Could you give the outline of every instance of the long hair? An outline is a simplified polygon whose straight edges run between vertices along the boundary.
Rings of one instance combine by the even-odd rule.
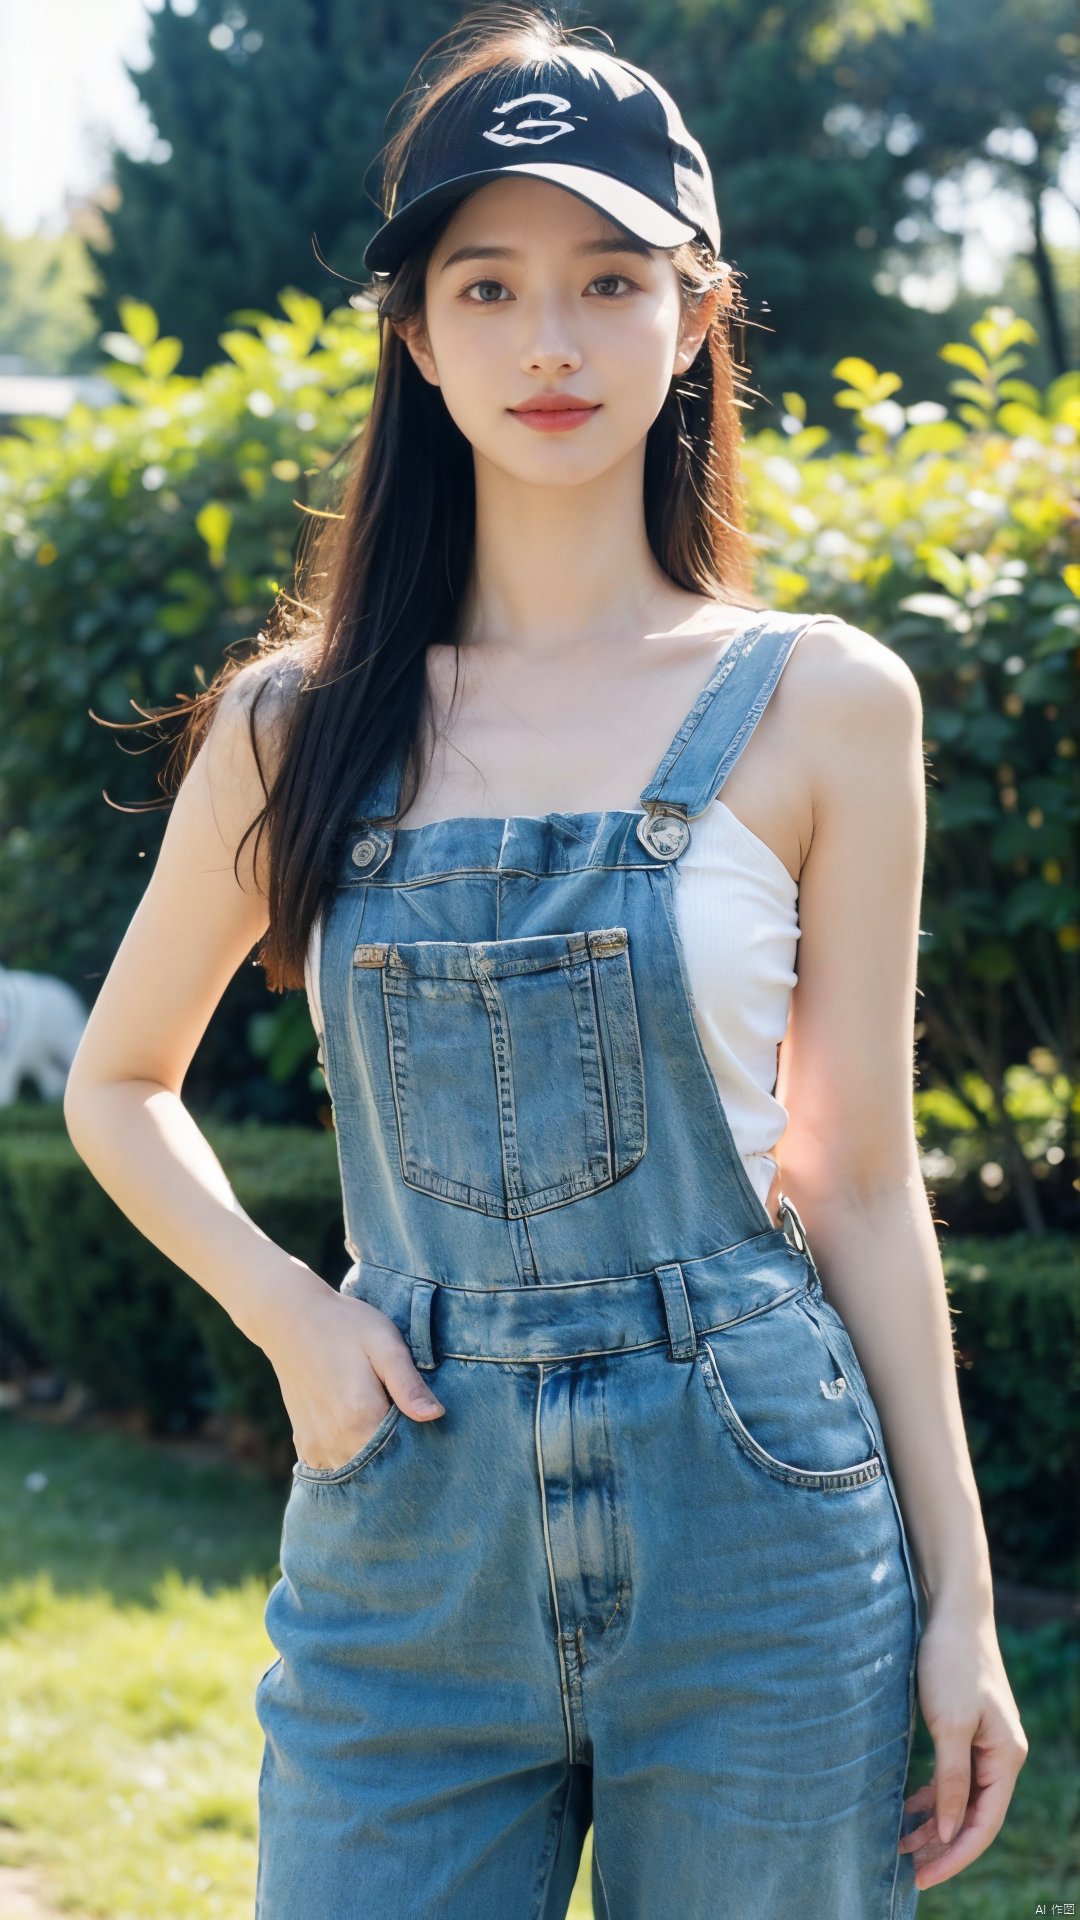
[[[423,774],[421,745],[430,727],[425,655],[432,643],[454,644],[475,545],[475,499],[471,446],[451,418],[439,389],[424,381],[397,329],[423,323],[426,263],[454,210],[449,207],[390,276],[369,279],[355,301],[378,311],[379,355],[369,415],[356,436],[337,511],[312,517],[298,546],[293,592],[282,590],[248,657],[228,657],[204,691],[151,718],[185,717],[159,784],[174,793],[186,773],[231,679],[257,659],[274,656],[266,675],[256,672],[248,729],[266,800],[241,839],[236,858],[251,833],[268,834],[267,891],[269,927],[255,954],[272,991],[303,986],[305,954],[342,836],[357,817],[358,800],[398,752],[404,756],[400,818],[418,794]],[[716,310],[695,361],[672,385],[646,439],[643,510],[650,547],[663,571],[681,588],[751,612],[762,605],[752,591],[752,545],[744,524],[738,459],[745,371],[735,360],[731,334],[745,317],[733,270],[701,240],[669,249],[686,304],[720,288]],[[381,201],[387,218],[413,139],[451,87],[479,73],[533,63],[538,84],[591,57],[551,9],[497,2],[468,12],[417,61],[404,92],[404,119],[385,146]],[[272,688],[285,693],[270,780],[261,761],[257,708]]]

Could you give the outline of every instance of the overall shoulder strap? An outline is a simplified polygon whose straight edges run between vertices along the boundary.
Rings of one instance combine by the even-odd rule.
[[[725,650],[714,673],[696,701],[639,799],[647,814],[638,831],[646,846],[654,815],[677,816],[684,822],[705,813],[746,745],[800,636],[812,625],[831,616],[769,612],[739,632]],[[658,845],[652,850],[666,853],[670,848]],[[688,832],[677,852],[688,843]]]
[[[369,786],[363,796],[362,817],[366,820],[394,819],[400,800],[403,777],[403,753],[400,747],[395,747],[379,775]]]

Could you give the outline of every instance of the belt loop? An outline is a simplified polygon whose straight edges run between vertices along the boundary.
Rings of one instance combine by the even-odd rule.
[[[432,1303],[437,1284],[417,1279],[413,1281],[411,1293],[409,1343],[417,1369],[431,1370],[436,1366],[432,1343],[431,1321]]]
[[[698,1349],[697,1335],[680,1263],[676,1262],[657,1267],[654,1271],[661,1290],[670,1348],[670,1358],[674,1360],[693,1359]]]

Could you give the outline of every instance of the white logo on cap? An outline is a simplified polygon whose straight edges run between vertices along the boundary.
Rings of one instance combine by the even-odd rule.
[[[547,143],[563,134],[571,133],[576,130],[572,121],[547,119],[531,115],[517,120],[515,131],[504,131],[502,121],[494,130],[485,130],[482,137],[502,146],[525,145],[537,146]],[[565,97],[535,91],[500,104],[494,109],[500,115],[512,113],[533,103],[541,103],[557,113],[566,111],[572,103]]]

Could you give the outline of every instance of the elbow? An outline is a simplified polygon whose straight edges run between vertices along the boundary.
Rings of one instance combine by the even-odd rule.
[[[63,1118],[68,1137],[75,1151],[81,1158],[85,1158],[80,1144],[82,1119],[82,1085],[76,1081],[73,1074],[69,1073],[63,1096],[62,1107]]]
[[[92,1144],[103,1136],[112,1120],[133,1100],[143,1105],[149,1096],[169,1094],[179,1098],[180,1087],[151,1071],[131,1072],[114,1070],[107,1075],[86,1071],[79,1072],[74,1067],[69,1073],[62,1101],[63,1118],[69,1139],[80,1157],[87,1161]]]
[[[80,1069],[77,1051],[68,1073],[62,1100],[62,1113],[69,1140],[80,1158],[86,1159],[86,1144],[94,1130],[93,1104],[95,1092],[100,1091],[102,1083],[91,1080],[85,1070]]]

